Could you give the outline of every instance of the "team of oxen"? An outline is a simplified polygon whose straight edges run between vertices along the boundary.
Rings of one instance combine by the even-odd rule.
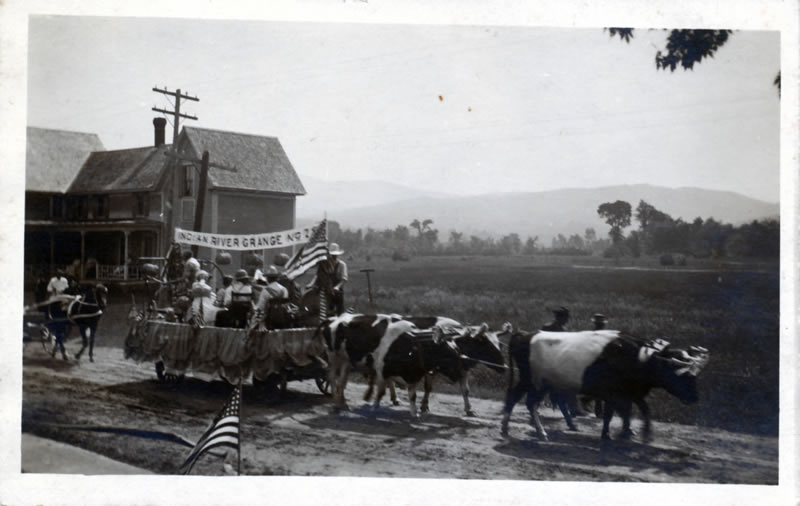
[[[411,418],[417,418],[416,388],[422,380],[425,389],[420,411],[426,413],[434,375],[441,375],[460,385],[466,416],[474,416],[469,401],[468,371],[481,363],[499,374],[509,370],[509,382],[501,425],[502,434],[507,435],[510,416],[515,404],[527,395],[526,404],[539,437],[547,439],[537,408],[547,394],[559,406],[570,428],[577,431],[566,405],[569,396],[581,395],[603,403],[602,439],[609,439],[609,424],[615,412],[623,418],[622,439],[631,437],[630,418],[633,404],[637,406],[643,419],[645,439],[650,437],[650,412],[645,398],[652,389],[662,388],[686,404],[698,402],[697,377],[709,359],[709,350],[693,346],[686,349],[676,349],[663,339],[645,340],[614,330],[571,332],[524,332],[507,323],[498,331],[490,331],[487,325],[467,326],[448,318],[419,318],[396,315],[371,315],[346,313],[322,323],[321,328],[328,351],[330,381],[335,410],[348,409],[344,393],[350,371],[361,371],[370,381],[364,399],[370,401],[374,384],[377,388],[373,407],[378,408],[387,388],[392,389],[392,401],[397,404],[393,389],[394,382],[399,380],[407,385]]]

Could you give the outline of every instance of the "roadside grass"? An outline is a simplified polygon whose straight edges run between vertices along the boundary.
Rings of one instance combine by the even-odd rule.
[[[591,329],[591,315],[598,312],[609,316],[609,328],[623,330],[637,336],[665,338],[676,346],[700,345],[711,350],[711,361],[699,377],[700,403],[687,407],[664,391],[654,391],[649,398],[654,419],[767,435],[778,434],[779,394],[779,276],[777,263],[722,263],[710,260],[692,262],[685,268],[661,268],[656,259],[624,259],[619,262],[591,257],[426,257],[405,262],[348,260],[350,274],[345,303],[359,312],[447,316],[469,324],[488,323],[492,329],[498,329],[507,321],[524,330],[536,330],[551,319],[549,308],[564,305],[571,309],[570,329]],[[110,294],[110,304],[99,326],[97,345],[122,347],[128,330],[127,315],[131,300],[130,289],[115,287]],[[471,396],[498,400],[498,413],[508,384],[508,377],[478,365],[470,375]],[[438,378],[433,392],[458,392],[458,387]],[[371,267],[372,303],[369,296],[366,277],[359,269]],[[140,307],[146,302],[139,292],[135,297]],[[72,339],[79,339],[73,330]],[[516,409],[525,409],[522,402]]]

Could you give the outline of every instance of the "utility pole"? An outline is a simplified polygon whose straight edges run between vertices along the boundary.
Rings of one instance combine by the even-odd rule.
[[[179,133],[179,119],[184,118],[193,120],[197,120],[199,119],[195,116],[184,114],[180,112],[181,99],[191,100],[200,102],[198,98],[182,94],[180,89],[178,89],[174,92],[169,91],[165,88],[161,89],[154,87],[152,91],[164,94],[175,98],[175,111],[169,111],[154,106],[151,110],[174,116],[173,127],[173,139],[172,148],[174,152],[178,149],[176,144]]]
[[[153,86],[152,91],[173,97],[175,100],[175,110],[171,111],[156,107],[152,107],[153,111],[173,116],[173,135],[171,151],[174,155],[178,155],[178,147],[177,143],[180,130],[180,118],[199,120],[196,116],[180,113],[181,99],[199,102],[197,96],[193,97],[187,94],[182,94],[180,88],[173,92],[166,88],[162,89]],[[167,239],[171,243],[179,212],[178,208],[180,203],[177,185],[178,180],[176,176],[176,173],[180,165],[176,159],[172,168],[171,173],[172,196],[171,200],[172,204],[169,216],[169,225],[166,231]]]

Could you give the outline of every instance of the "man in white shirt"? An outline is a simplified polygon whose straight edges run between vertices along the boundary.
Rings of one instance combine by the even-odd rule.
[[[47,288],[47,293],[51,298],[59,296],[63,294],[69,286],[69,281],[65,275],[64,270],[58,269],[55,276],[52,277],[49,282]]]

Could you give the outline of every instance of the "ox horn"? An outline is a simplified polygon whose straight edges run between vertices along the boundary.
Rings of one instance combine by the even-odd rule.
[[[443,337],[443,332],[441,328],[439,327],[434,327],[432,331],[432,339],[434,343],[435,344],[439,344]]]
[[[685,349],[681,351],[681,357],[686,360],[682,360],[677,358],[671,358],[672,362],[681,366],[682,367],[676,371],[677,376],[687,373],[693,376],[697,376],[702,369],[709,362],[710,355],[707,349],[700,347],[691,347],[688,353]]]
[[[489,327],[487,323],[483,322],[480,326],[475,328],[475,332],[474,333],[470,333],[473,338],[477,337],[486,332],[487,332]]]

